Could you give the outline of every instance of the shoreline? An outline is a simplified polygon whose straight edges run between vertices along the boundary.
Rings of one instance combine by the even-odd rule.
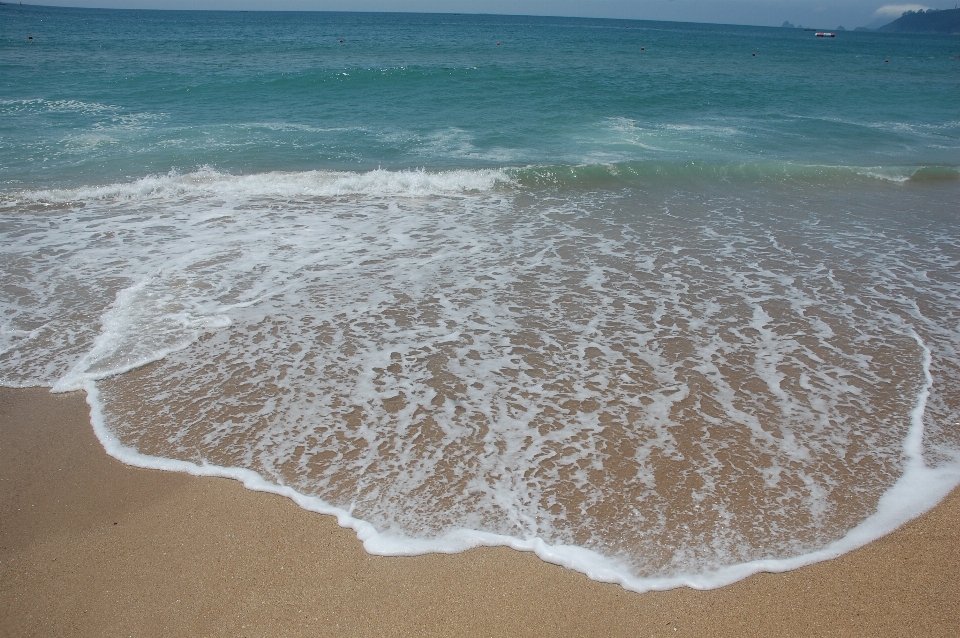
[[[0,636],[111,635],[124,631],[141,635],[587,635],[895,635],[947,635],[960,633],[960,490],[955,490],[935,508],[888,535],[836,559],[778,574],[760,573],[717,590],[697,591],[685,588],[637,594],[545,562],[528,552],[483,547],[452,555],[385,557],[368,555],[352,530],[340,528],[334,518],[305,511],[287,498],[248,490],[236,481],[129,467],[106,455],[93,433],[83,393],[52,395],[46,388],[0,389]]]

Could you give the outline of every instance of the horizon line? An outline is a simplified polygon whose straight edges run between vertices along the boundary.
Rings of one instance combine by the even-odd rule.
[[[783,26],[719,22],[667,20],[648,18],[627,18],[556,14],[494,13],[463,11],[456,12],[448,11],[399,11],[354,9],[350,10],[314,9],[217,9],[195,8],[165,8],[99,7],[84,6],[52,5],[18,2],[0,1],[0,5],[39,7],[40,8],[106,11],[139,11],[209,13],[284,13],[379,14],[474,16],[489,16],[539,18],[556,18],[629,22],[653,22],[673,24],[687,24],[725,26],[795,30],[802,28],[806,30],[835,30],[839,27],[803,27],[799,25],[792,27]],[[876,30],[863,27],[846,29],[849,33],[859,29],[869,32]]]

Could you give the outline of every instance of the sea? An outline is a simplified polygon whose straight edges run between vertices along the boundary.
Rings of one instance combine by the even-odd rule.
[[[847,553],[935,506],[960,480],[960,38],[842,31],[829,39],[801,29],[580,18],[450,14],[157,11],[73,9],[0,4],[0,384],[86,393],[93,428],[108,453],[131,465],[234,478],[339,520],[374,554],[409,555],[505,545],[630,590],[718,587],[759,571],[782,571]]]

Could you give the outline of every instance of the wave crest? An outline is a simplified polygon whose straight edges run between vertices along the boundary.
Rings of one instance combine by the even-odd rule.
[[[171,197],[220,197],[235,196],[249,198],[263,197],[296,198],[331,197],[350,195],[415,197],[472,193],[489,191],[511,179],[504,171],[491,169],[442,171],[408,170],[393,171],[378,169],[366,172],[331,171],[275,172],[235,175],[206,167],[184,174],[173,170],[165,175],[151,175],[130,182],[62,189],[27,190],[10,193],[0,201],[7,206],[18,204],[65,204],[87,201],[127,201],[165,199]]]

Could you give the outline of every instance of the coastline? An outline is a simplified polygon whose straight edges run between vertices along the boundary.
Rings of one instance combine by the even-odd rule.
[[[883,538],[839,558],[780,574],[758,574],[718,590],[696,591],[685,588],[639,595],[541,561],[535,555],[502,548],[479,548],[460,554],[398,558],[367,555],[353,532],[339,527],[333,517],[309,513],[283,497],[246,490],[236,481],[127,467],[104,453],[89,424],[89,410],[81,393],[54,395],[44,388],[0,389],[0,636],[113,635],[123,631],[139,635],[633,635],[948,635],[960,633],[960,490],[953,491],[938,507]]]

